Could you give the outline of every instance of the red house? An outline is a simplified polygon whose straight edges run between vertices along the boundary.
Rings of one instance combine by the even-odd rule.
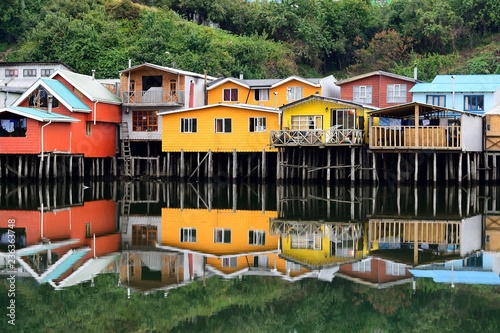
[[[105,157],[115,157],[117,146],[117,127],[121,122],[121,100],[92,77],[61,70],[54,73],[51,78],[42,78],[35,82],[12,106],[0,109],[0,157],[2,164],[6,164],[10,167],[0,171],[0,177],[10,176],[9,171],[19,177],[40,177],[61,174],[61,166],[66,166],[71,176],[73,167],[78,167],[78,176],[83,177],[85,166],[84,161],[91,164],[93,173],[98,168],[102,174]]]
[[[341,90],[341,99],[348,100],[358,103],[383,108],[408,103],[412,101],[412,96],[409,91],[416,83],[421,82],[415,78],[407,77],[382,71],[376,71],[352,77],[348,79],[337,81],[336,85],[340,86]]]

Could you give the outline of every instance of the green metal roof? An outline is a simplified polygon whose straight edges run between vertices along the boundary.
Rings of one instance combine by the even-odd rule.
[[[70,83],[79,90],[87,97],[94,102],[101,102],[113,104],[121,104],[121,99],[110,91],[103,85],[91,76],[85,75],[63,70],[58,70],[52,74],[51,78],[52,78],[59,74]]]
[[[47,79],[45,78],[40,80],[49,88],[59,97],[65,101],[66,103],[70,105],[72,110],[78,110],[90,112],[92,110],[84,103],[72,92],[61,82],[53,79]]]
[[[43,122],[49,122],[47,121],[58,122],[78,122],[79,120],[75,118],[59,114],[52,112],[47,112],[47,110],[25,107],[5,107],[0,109],[0,114],[6,112],[11,113],[28,118]]]

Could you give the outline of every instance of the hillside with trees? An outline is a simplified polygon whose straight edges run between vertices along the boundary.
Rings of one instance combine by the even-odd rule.
[[[500,2],[495,0],[411,0],[374,1],[366,0],[283,0],[279,1],[187,0],[5,0],[0,3],[0,61],[61,61],[81,73],[90,73],[94,68],[98,78],[113,78],[132,61],[132,65],[147,62],[203,73],[204,69],[211,76],[238,76],[240,72],[247,78],[259,78],[284,77],[295,74],[309,77],[333,74],[339,79],[373,70],[384,70],[412,77],[414,65],[418,66],[420,80],[431,80],[436,74],[453,73],[483,74],[500,73]]]

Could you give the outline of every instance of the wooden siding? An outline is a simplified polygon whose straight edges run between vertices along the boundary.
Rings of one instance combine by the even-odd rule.
[[[162,213],[161,245],[169,246],[197,251],[218,256],[231,255],[242,253],[266,251],[277,249],[278,243],[278,236],[271,236],[269,230],[269,219],[277,217],[277,211],[245,211],[239,210],[235,212],[231,210],[219,210],[185,209],[183,210],[177,209],[163,208]],[[216,228],[231,229],[231,243],[214,243],[214,231]],[[265,245],[253,245],[249,244],[249,230],[261,231],[265,231]],[[196,228],[196,242],[180,242],[181,228]]]
[[[412,102],[412,95],[409,91],[416,83],[387,76],[379,75],[372,76],[349,82],[341,85],[341,99],[353,101],[353,92],[354,86],[372,86],[372,103],[369,103],[370,105],[382,108],[389,107],[403,103],[387,103],[387,84],[407,84],[407,98],[406,103]]]
[[[233,82],[227,82],[208,91],[208,104],[214,104],[222,102],[225,103],[236,103],[247,104],[271,107],[279,107],[292,102],[287,100],[287,87],[302,87],[302,98],[308,97],[317,93],[321,96],[322,92],[321,87],[315,87],[297,80],[291,80],[287,82],[270,89],[268,101],[255,101],[255,92]],[[238,102],[227,102],[223,101],[223,89],[238,88]]]
[[[370,129],[370,149],[426,149],[431,148],[436,149],[457,150],[461,150],[462,146],[462,136],[461,127],[457,126],[427,126],[423,127],[405,126],[372,126]]]
[[[500,151],[500,114],[486,114],[484,118],[485,118],[486,127],[485,130],[485,150],[490,151]]]
[[[486,235],[485,250],[488,251],[500,251],[500,216],[485,216],[485,237]]]
[[[26,137],[0,137],[0,154],[39,154],[41,150],[40,137],[40,128],[42,124],[35,120],[27,119],[27,126]],[[67,129],[71,128],[69,124],[65,124]]]
[[[269,141],[270,131],[279,129],[279,115],[276,113],[260,111],[249,109],[237,109],[221,105],[210,108],[162,115],[162,150],[165,152],[178,152],[182,149],[187,152],[206,152],[211,149],[214,152],[232,152],[234,148],[239,152],[261,152],[263,148],[267,151],[276,151],[269,146]],[[197,118],[197,133],[180,133],[180,122],[181,118]],[[232,119],[232,129],[231,133],[215,133],[215,127],[214,123],[216,118],[228,118]],[[249,117],[266,117],[266,130],[262,132],[249,132]]]

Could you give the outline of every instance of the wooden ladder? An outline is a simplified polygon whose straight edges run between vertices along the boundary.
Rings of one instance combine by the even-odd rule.
[[[121,153],[123,160],[124,174],[130,176],[131,174],[131,157],[130,140],[129,135],[128,124],[124,122],[124,123],[121,124]]]

